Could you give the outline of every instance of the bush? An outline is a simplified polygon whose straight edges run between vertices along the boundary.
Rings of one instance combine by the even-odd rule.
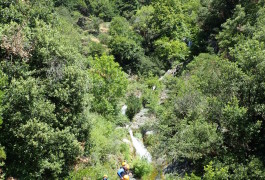
[[[141,132],[135,132],[134,135],[137,139],[141,140],[143,138]]]
[[[110,40],[110,36],[108,34],[104,33],[100,33],[98,36],[99,39],[102,44],[107,45],[108,44]]]
[[[94,16],[90,17],[90,21],[88,23],[87,27],[89,32],[94,34],[98,34],[99,32],[100,24],[103,23],[103,20],[97,17],[92,17]]]
[[[213,167],[213,162],[210,162],[209,164],[204,167],[205,172],[204,177],[204,179],[208,180],[217,179],[228,179],[229,177],[228,171],[228,167],[220,167],[222,168]]]
[[[76,168],[70,174],[67,179],[72,180],[86,179],[101,180],[104,174],[107,174],[110,179],[116,179],[117,177],[116,171],[119,164],[119,160],[122,159],[131,160],[130,147],[131,146],[119,140],[122,139],[127,135],[127,131],[122,128],[116,128],[115,124],[110,121],[104,117],[94,114],[90,116],[92,124],[91,129],[91,142],[89,145],[89,151],[87,152],[88,156],[87,155],[88,162],[77,164]]]
[[[65,179],[68,180],[72,180],[89,179],[98,180],[102,180],[103,175],[106,174],[107,174],[110,179],[115,179],[117,176],[116,172],[112,169],[111,170],[110,165],[108,161],[106,164],[101,164],[99,163],[95,165],[92,167],[87,167],[80,169],[79,169],[76,171],[71,172],[69,176]]]
[[[150,164],[144,159],[142,159],[138,158],[134,160],[133,163],[133,169],[132,169],[135,176],[135,177],[140,178],[141,178],[146,175],[150,174],[150,173],[152,170],[152,165]]]
[[[126,114],[131,121],[132,119],[133,118],[135,114],[139,112],[141,108],[141,100],[135,96],[131,94],[127,99],[127,107],[128,105],[127,109]]]
[[[121,114],[116,115],[118,116],[111,116],[111,115],[107,117],[108,119],[114,123],[115,123],[116,126],[125,126],[129,123],[129,119],[125,116]]]
[[[159,104],[160,97],[159,97],[161,92],[162,86],[161,82],[160,82],[158,77],[153,75],[150,71],[147,76],[141,79],[141,82],[143,82],[145,86],[142,97],[143,106],[149,108],[151,112],[156,112],[158,104]]]
[[[90,63],[91,67],[89,73],[91,80],[92,88],[91,86],[91,91],[94,97],[94,101],[92,103],[92,111],[106,115],[110,114],[114,114],[118,112],[117,105],[120,99],[126,92],[128,82],[127,75],[123,72],[118,63],[114,62],[114,57],[112,56],[103,55],[100,58],[96,57]]]
[[[116,9],[115,5],[112,1],[108,0],[87,0],[88,6],[90,10],[91,8],[92,14],[96,15],[96,16],[101,18],[105,21],[111,21],[112,18],[117,15],[116,13]]]
[[[155,145],[157,141],[157,137],[156,139],[155,135],[153,135],[149,134],[151,135],[146,135],[145,140],[144,138],[145,145],[150,146],[151,146],[151,147]]]
[[[96,42],[93,42],[92,37],[94,40],[98,40],[97,38],[93,37],[92,36],[91,41],[88,46],[89,50],[90,51],[86,53],[89,53],[86,55],[91,55],[92,57],[101,56],[106,52],[106,50],[104,46],[100,43]]]
[[[130,149],[130,145],[126,144],[127,143],[122,143],[120,147],[120,152],[125,156],[123,157],[127,160],[131,159]]]

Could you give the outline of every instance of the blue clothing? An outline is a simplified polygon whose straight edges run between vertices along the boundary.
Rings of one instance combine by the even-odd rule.
[[[117,173],[120,178],[124,178],[122,177],[126,174],[123,168],[120,168]]]

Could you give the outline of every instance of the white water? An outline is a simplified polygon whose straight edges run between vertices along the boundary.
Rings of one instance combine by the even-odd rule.
[[[121,109],[121,114],[125,115],[127,109],[127,105],[123,105]]]
[[[129,133],[134,147],[136,151],[136,155],[137,153],[140,157],[141,158],[142,158],[146,159],[149,163],[150,162],[152,161],[152,157],[150,153],[147,150],[142,142],[133,136],[133,132],[132,131],[129,127],[129,125],[125,125],[127,126],[125,127],[129,129]],[[123,105],[121,109],[121,113],[124,115],[126,114],[127,106],[128,105]]]
[[[142,158],[146,159],[149,163],[152,161],[152,157],[150,153],[147,150],[143,144],[143,143],[133,136],[133,133],[131,129],[129,129],[129,131],[132,141],[133,145],[136,150],[136,154],[137,154]]]

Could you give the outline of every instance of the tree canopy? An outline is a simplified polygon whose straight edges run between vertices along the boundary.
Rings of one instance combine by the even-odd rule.
[[[0,179],[12,177],[20,179],[102,179],[102,174],[108,173],[114,180],[119,162],[126,159],[133,165],[132,169],[136,176],[143,179],[156,179],[162,174],[168,179],[265,179],[265,169],[265,92],[265,1],[240,0],[95,0],[1,0],[0,6]],[[136,157],[130,144],[126,141],[129,136],[125,125],[137,123],[138,116],[147,119],[145,123],[141,121],[135,135],[143,141],[153,156],[152,165]],[[127,112],[122,114],[120,109],[124,105],[128,105]],[[141,116],[144,111],[147,116]]]

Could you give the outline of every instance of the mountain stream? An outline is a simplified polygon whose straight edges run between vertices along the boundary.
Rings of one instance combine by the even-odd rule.
[[[141,141],[135,137],[134,137],[132,129],[128,126],[126,127],[128,128],[132,143],[134,148],[135,148],[136,152],[136,154],[140,156],[140,158],[146,159],[150,164],[152,161],[152,157],[151,155],[145,147],[142,141]],[[121,112],[124,116],[126,114],[127,106],[128,105],[123,105],[121,111]]]

